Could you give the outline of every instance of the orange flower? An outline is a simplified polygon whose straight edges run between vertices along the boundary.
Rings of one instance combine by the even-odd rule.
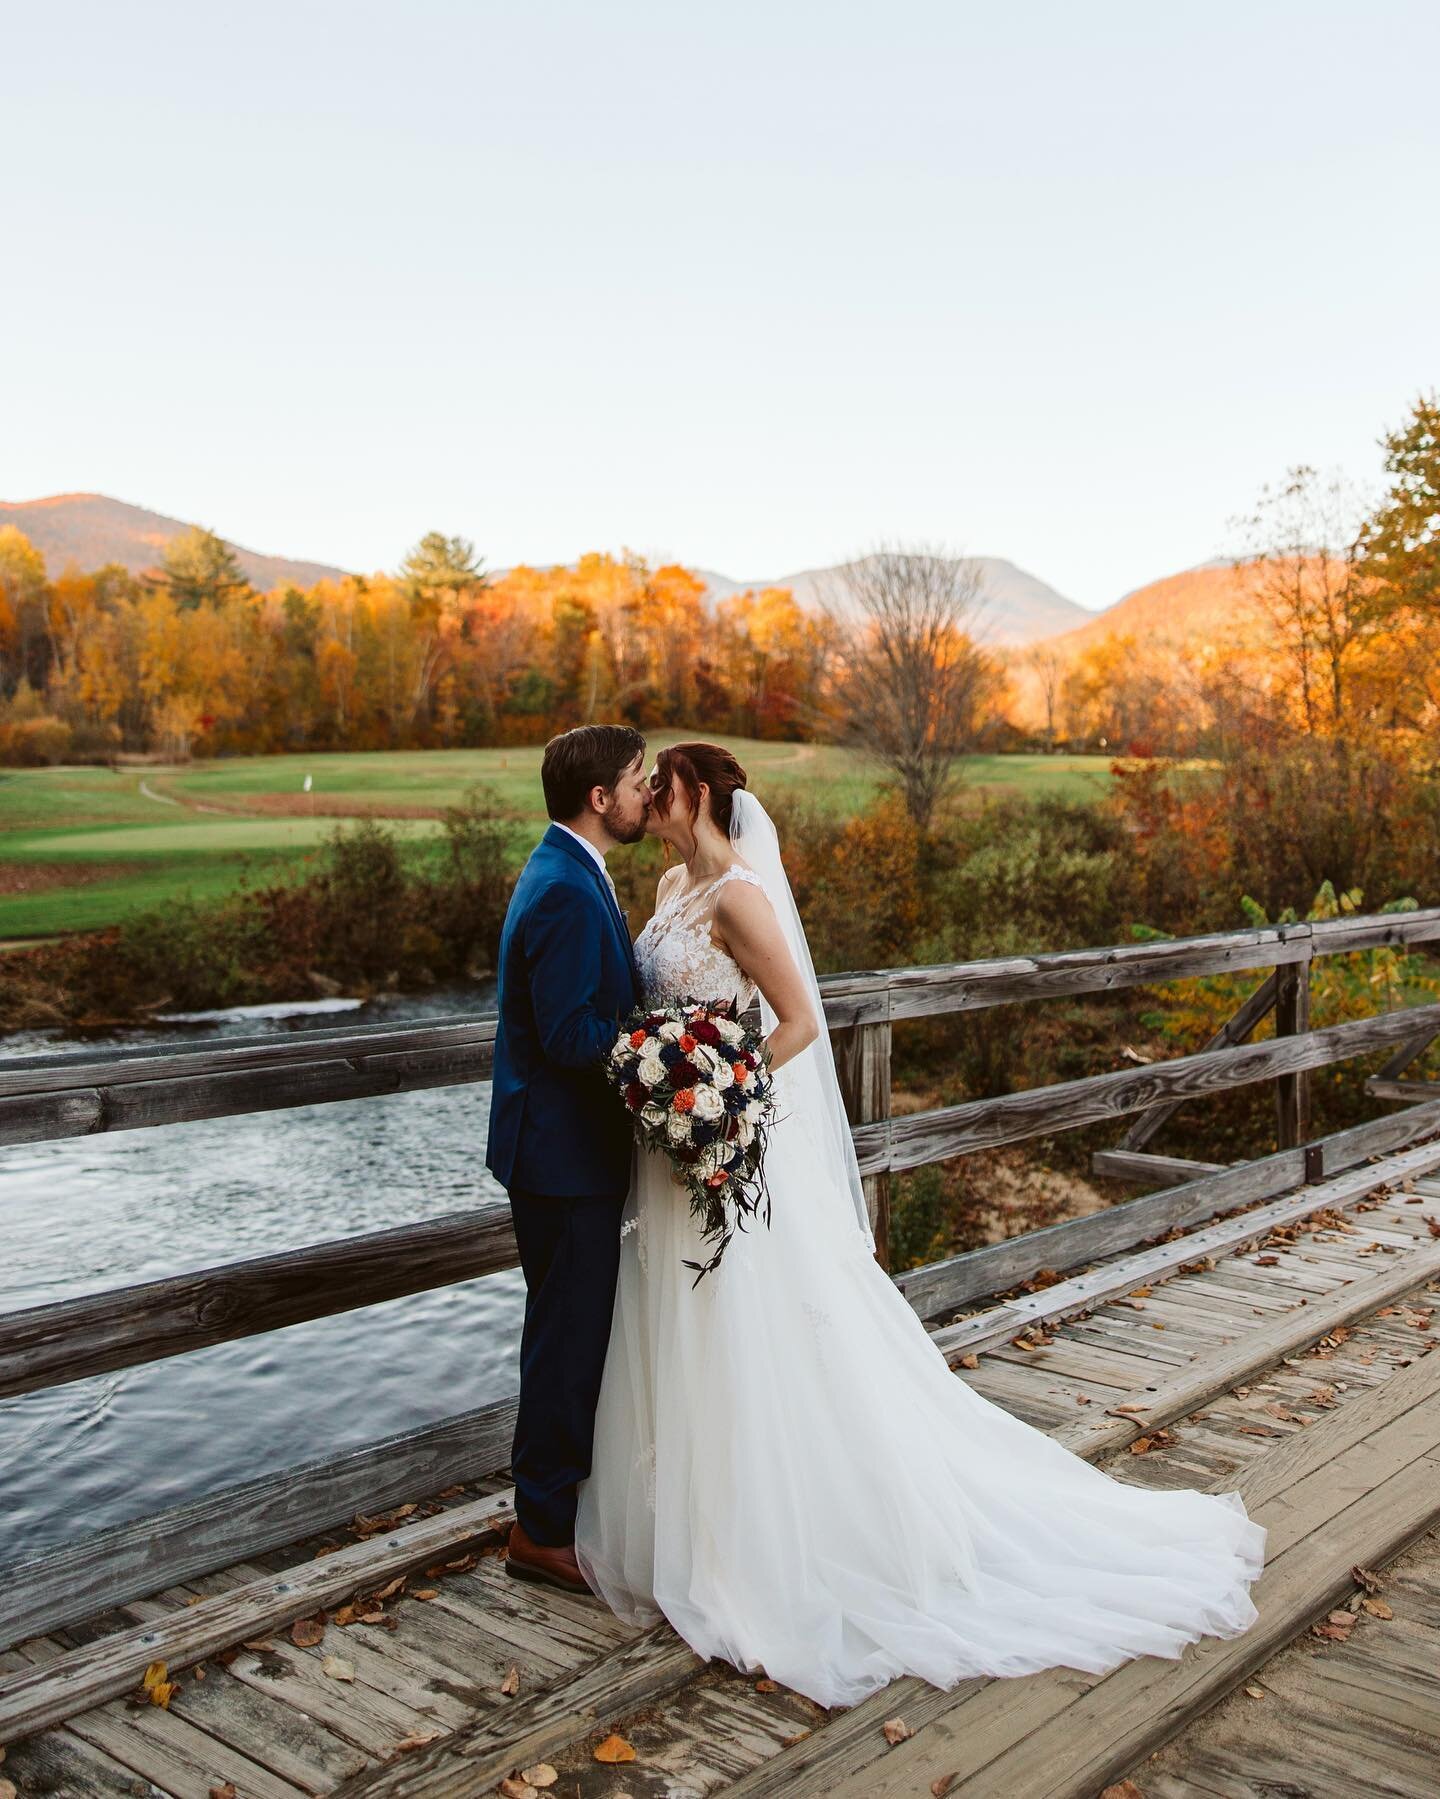
[[[686,1032],[678,1040],[678,1048],[687,1056],[697,1048],[697,1040]]]
[[[630,1047],[637,1049],[641,1049],[647,1040],[647,1033],[642,1029],[631,1033],[629,1039]]]
[[[695,1092],[693,1088],[687,1088],[676,1091],[673,1101],[673,1109],[679,1112],[689,1112],[693,1110],[695,1103]]]
[[[745,1063],[737,1061],[732,1066],[732,1071],[736,1082],[743,1084],[750,1071]]]

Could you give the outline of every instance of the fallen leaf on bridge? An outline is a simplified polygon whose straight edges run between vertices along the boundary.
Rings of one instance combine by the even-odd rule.
[[[636,1759],[636,1751],[626,1740],[616,1734],[610,1734],[592,1751],[594,1760],[609,1765],[632,1762]]]
[[[1388,1620],[1394,1618],[1394,1612],[1384,1599],[1366,1596],[1361,1602],[1364,1610],[1369,1614],[1378,1618]]]
[[[1105,1788],[1099,1799],[1146,1799],[1143,1790],[1132,1781],[1126,1779]]]
[[[345,1659],[332,1655],[326,1655],[321,1662],[321,1670],[324,1675],[342,1682],[353,1682],[355,1678],[354,1666]]]
[[[311,1647],[319,1645],[325,1637],[325,1622],[319,1617],[297,1619],[291,1628],[290,1635],[292,1643],[299,1647]]]
[[[167,1680],[167,1664],[162,1660],[147,1665],[142,1681],[142,1692],[151,1704],[167,1710],[174,1693],[179,1690],[178,1683]]]
[[[945,1799],[958,1777],[958,1773],[952,1773],[937,1778],[931,1784],[930,1790],[935,1799]]]
[[[407,1736],[393,1745],[390,1751],[391,1755],[407,1753],[436,1741],[448,1734],[444,1729],[425,1732],[417,1732]]]
[[[552,1765],[543,1762],[521,1772],[521,1778],[537,1789],[547,1788],[555,1784],[559,1778],[558,1772]]]
[[[505,1696],[513,1696],[518,1693],[520,1681],[518,1667],[512,1665],[505,1676],[500,1687],[501,1694]]]
[[[886,1740],[892,1747],[909,1738],[913,1734],[902,1718],[898,1717],[885,1721],[882,1728]]]

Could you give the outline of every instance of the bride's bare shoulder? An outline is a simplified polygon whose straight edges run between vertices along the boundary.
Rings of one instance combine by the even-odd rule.
[[[659,899],[674,889],[675,882],[684,874],[684,863],[676,863],[662,871],[657,887],[656,899],[658,904]]]

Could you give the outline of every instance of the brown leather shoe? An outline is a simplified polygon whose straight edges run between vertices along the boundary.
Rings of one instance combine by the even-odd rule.
[[[510,1531],[505,1565],[507,1574],[518,1579],[534,1581],[589,1596],[594,1596],[581,1571],[572,1545],[554,1547],[538,1545],[526,1534],[517,1519]]]

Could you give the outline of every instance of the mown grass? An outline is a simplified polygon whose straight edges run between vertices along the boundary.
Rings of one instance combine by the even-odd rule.
[[[346,753],[244,758],[171,767],[0,770],[0,939],[105,928],[174,898],[209,899],[311,864],[338,817],[363,806],[388,819],[408,858],[422,865],[438,850],[439,819],[404,816],[410,809],[452,806],[478,785],[514,816],[510,850],[518,864],[545,824],[539,777],[540,747],[511,749]],[[804,798],[842,817],[861,811],[882,787],[880,773],[854,752],[833,747],[728,739],[761,796]],[[1109,785],[1109,763],[1102,757],[978,756],[965,760],[965,792],[1093,799]],[[281,815],[245,815],[246,802],[288,809]],[[652,750],[683,735],[666,732],[650,738]]]

